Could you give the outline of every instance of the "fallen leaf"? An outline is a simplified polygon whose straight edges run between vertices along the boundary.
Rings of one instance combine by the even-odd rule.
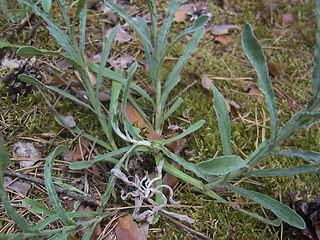
[[[88,150],[87,150],[90,144],[90,141],[88,139],[81,137],[79,139],[79,143],[77,143],[73,151],[73,156],[72,160],[75,161],[81,161],[89,154]]]
[[[188,17],[189,16],[193,14],[196,10],[196,8],[195,4],[191,3],[192,4],[185,4],[180,6],[176,12],[175,15],[174,21],[177,22],[181,22],[185,21]]]
[[[20,168],[24,168],[29,167],[34,165],[37,161],[36,159],[39,158],[40,155],[38,150],[34,147],[33,143],[16,142],[18,143],[14,144],[12,151],[12,154],[14,158],[33,158],[35,159],[31,159],[19,161]]]
[[[115,41],[122,42],[127,42],[133,39],[133,37],[129,34],[121,27],[119,27],[119,29],[116,35],[115,40]],[[111,28],[106,31],[105,37],[108,38],[113,28]]]
[[[68,69],[73,67],[73,64],[68,61],[64,59],[58,61],[57,60],[56,65],[60,70],[65,71]],[[66,74],[65,72],[64,74]]]
[[[268,69],[270,74],[275,78],[277,78],[285,74],[284,67],[284,65],[283,64],[279,62],[275,63],[272,63],[268,62]]]
[[[262,93],[257,87],[255,84],[251,84],[250,86],[244,86],[244,90],[250,95],[251,95],[255,96],[259,98],[259,100],[263,101],[264,97]]]
[[[76,123],[73,117],[71,116],[61,116],[63,123],[69,127],[72,128],[76,126]]]
[[[114,60],[112,59],[108,59],[108,63],[113,67],[116,69],[119,69],[123,71],[129,67],[133,62],[133,58],[129,55],[126,54],[121,57],[118,58]]]
[[[118,219],[118,222],[115,228],[115,229],[117,240],[138,240],[139,238],[139,233],[140,231],[136,222],[133,221],[133,219],[132,215],[130,215],[128,216],[122,217]]]
[[[203,76],[202,74],[201,82],[203,87],[207,89],[207,90],[211,90],[212,80],[207,76],[209,75],[204,74]]]
[[[6,176],[7,177],[4,177],[3,183],[6,189],[9,189],[22,194],[25,196],[27,195],[30,188],[31,187],[29,183],[25,182],[15,181],[13,183],[11,178]]]
[[[287,14],[283,14],[282,19],[283,26],[284,25],[291,25],[289,24],[293,23],[294,19],[293,15],[290,13],[285,13]]]
[[[220,42],[222,45],[226,45],[230,43],[231,39],[232,38],[228,35],[218,35],[216,39],[216,41]]]
[[[211,33],[214,35],[225,35],[229,33],[231,29],[232,30],[238,28],[238,26],[237,25],[227,24],[224,24],[216,26],[211,29]]]

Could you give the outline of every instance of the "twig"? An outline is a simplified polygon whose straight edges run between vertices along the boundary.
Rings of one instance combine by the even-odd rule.
[[[51,109],[56,115],[62,123],[67,130],[76,138],[78,137],[71,129],[68,125],[65,124],[64,120],[54,107],[52,106],[50,102],[46,97],[42,91],[38,86],[36,86],[38,90],[48,105]]]
[[[97,206],[101,206],[101,202],[93,197],[89,196],[84,196],[77,193],[71,191],[62,187],[56,187],[56,192],[62,194],[66,194],[67,196],[79,201],[85,202],[89,204]],[[27,181],[32,182],[45,186],[45,181],[41,179],[37,178],[21,173],[6,169],[4,173],[5,175],[19,178]]]
[[[166,108],[171,105],[175,100],[176,102],[176,98],[177,100],[181,95],[195,84],[196,84],[197,80],[194,81],[190,84],[188,85],[180,92],[172,99],[165,105],[165,109]]]
[[[190,228],[176,220],[167,215],[162,212],[159,212],[159,214],[165,217],[180,227],[191,233],[196,235],[204,239],[209,240],[213,240],[213,239],[205,235]]]

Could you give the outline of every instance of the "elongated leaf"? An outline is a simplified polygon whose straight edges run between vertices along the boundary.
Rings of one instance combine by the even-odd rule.
[[[188,162],[182,158],[173,153],[161,144],[157,143],[159,142],[154,142],[153,141],[152,146],[160,150],[168,157],[176,162],[184,168],[193,172],[199,177],[205,179],[207,179],[206,178],[202,171],[199,170],[198,167],[193,164]]]
[[[51,9],[52,4],[52,0],[42,0],[41,3],[43,8],[45,12],[49,13],[49,12]]]
[[[259,43],[255,37],[253,33],[252,27],[247,23],[244,27],[242,35],[242,44],[246,55],[255,69],[257,73],[258,77],[258,86],[261,91],[265,96],[266,106],[270,114],[271,122],[272,138],[275,139],[277,135],[279,122],[276,103],[273,89],[269,78],[269,74],[267,65],[265,57],[262,49]]]
[[[168,37],[169,31],[175,16],[175,14],[180,5],[186,1],[187,0],[172,0],[169,5],[168,8],[166,16],[159,30],[159,32],[157,36],[157,45],[156,47],[157,49],[160,53],[165,51],[165,47]]]
[[[146,58],[147,63],[150,71],[150,73],[152,80],[154,86],[156,86],[156,73],[157,65],[158,63],[156,59],[154,50],[150,44],[148,43],[151,42],[150,34],[146,21],[142,18],[138,16],[136,22],[137,26],[149,40],[150,41],[146,41],[143,37],[142,40],[142,42]]]
[[[206,15],[203,15],[201,16],[195,20],[192,26],[182,31],[173,41],[169,46],[166,52],[168,52],[175,44],[176,43],[184,36],[193,32],[205,26],[209,19],[210,18]],[[161,57],[163,57],[167,54],[165,54]]]
[[[205,188],[204,187],[204,184],[200,181],[194,178],[193,178],[187,174],[170,165],[166,160],[163,166],[163,170],[164,170],[169,173],[176,177],[201,189]]]
[[[19,56],[23,56],[30,57],[36,55],[44,55],[61,57],[62,58],[73,64],[74,66],[80,68],[80,65],[76,62],[70,58],[60,53],[61,52],[52,51],[44,49],[38,49],[34,47],[30,46],[24,46],[20,48],[19,48],[17,52],[18,57]]]
[[[39,202],[36,201],[29,198],[24,198],[22,202],[25,207],[27,207],[31,206],[31,211],[39,214],[43,214],[47,216],[52,216],[56,214],[56,213]]]
[[[226,174],[234,170],[235,170],[243,168],[248,168],[248,166],[244,160],[240,157],[235,155],[230,155],[228,156],[223,156],[210,159],[196,164],[196,167],[205,174],[208,175],[219,175]]]
[[[87,12],[87,8],[85,4],[84,4],[86,0],[82,0],[84,1],[78,1],[77,9],[75,14],[77,14],[78,6],[81,7],[81,2],[83,2],[84,6],[83,5],[80,12],[79,29],[80,34],[79,47],[80,51],[82,56],[85,56],[85,52],[86,34],[86,28]],[[74,17],[73,23],[75,23],[75,19]],[[74,26],[73,24],[72,26]]]
[[[184,65],[191,54],[197,46],[205,31],[205,30],[206,29],[202,28],[195,32],[189,41],[182,56],[180,57],[174,68],[169,75],[165,83],[164,88],[163,95],[162,93],[161,100],[162,109],[161,116],[163,113],[164,107],[169,94],[173,88],[177,85],[180,80],[179,74]]]
[[[4,41],[0,41],[0,49],[7,47],[21,48],[20,47],[22,46],[18,45],[12,44],[10,42]]]
[[[30,7],[35,14],[39,16],[50,26],[60,30],[62,33],[62,34],[66,35],[62,30],[58,24],[50,17],[37,6],[30,0],[19,0],[19,2],[21,2],[25,4]]]
[[[64,2],[64,0],[56,0],[56,2],[58,6],[61,13],[62,18],[67,27],[67,28],[70,34],[70,21],[69,17],[68,10]]]
[[[109,57],[110,49],[111,51],[111,46],[116,36],[117,32],[119,28],[119,24],[112,29],[112,30],[104,45],[104,47],[102,53],[101,59],[97,76],[96,85],[96,94],[98,94],[99,93],[102,82],[103,74],[103,70],[105,69],[106,63]]]
[[[52,180],[52,173],[51,173],[53,162],[56,156],[60,154],[62,152],[67,150],[67,146],[60,146],[56,147],[54,151],[47,157],[44,168],[45,184],[51,202],[56,212],[64,223],[66,225],[73,225],[76,223],[71,219],[69,218],[66,212],[62,206],[59,199]]]
[[[311,151],[296,150],[288,151],[277,150],[270,153],[273,155],[280,155],[288,157],[299,157],[307,161],[311,161],[312,160],[318,163],[320,163],[320,154],[319,152]]]
[[[92,111],[94,112],[94,109],[89,105],[81,101],[75,97],[68,93],[58,88],[51,86],[46,85],[41,82],[37,79],[31,76],[23,74],[21,74],[17,77],[21,80],[28,83],[35,84],[39,86],[41,86],[51,90],[73,101],[76,103],[86,107]]]
[[[113,163],[117,163],[118,161],[118,160],[113,158],[114,156],[123,154],[124,153],[131,149],[132,146],[128,146],[111,152],[103,155],[99,155],[94,158],[93,160],[89,161],[82,161],[74,162],[69,165],[69,168],[75,170],[91,167],[94,164],[101,161],[109,161]]]
[[[152,48],[150,36],[145,35],[145,33],[136,23],[131,17],[130,15],[126,13],[123,9],[119,7],[115,4],[111,2],[104,0],[104,3],[111,9],[118,14],[123,18],[124,18],[127,23],[133,27],[134,27],[137,32],[143,40],[144,43],[148,45],[149,48]]]
[[[122,100],[121,105],[122,105],[122,109],[125,113],[126,104],[127,106],[127,101],[131,84],[133,76],[136,70],[138,65],[137,62],[134,62],[130,67],[127,74],[127,80],[124,91],[123,92]]]
[[[34,226],[33,225],[32,230],[37,231],[44,229],[47,226],[51,223],[55,221],[60,219],[60,218],[57,213],[53,215],[48,217],[38,223]],[[81,212],[67,212],[68,217],[72,218],[85,217],[95,217],[101,215],[101,214],[94,212],[90,212],[85,211]]]
[[[311,165],[304,165],[288,168],[282,168],[264,169],[250,170],[246,175],[246,176],[263,177],[282,176],[295,175],[305,173],[317,172],[320,171],[320,165],[318,164],[313,164],[315,165],[309,164]]]
[[[87,228],[86,229],[86,230],[82,238],[82,240],[88,240],[90,239],[95,227],[96,227],[96,226],[101,220],[101,218],[96,218],[94,223],[90,224],[92,225]]]
[[[57,42],[66,52],[69,57],[73,60],[78,63],[79,61],[78,56],[79,56],[77,51],[73,45],[71,40],[70,39],[66,34],[62,34],[60,30],[53,27],[48,27],[48,29],[51,35],[55,38]]]
[[[240,208],[236,209],[241,212],[257,219],[267,224],[273,225],[274,226],[278,226],[276,227],[280,226],[281,222],[281,219],[277,218],[273,220],[265,218],[255,213],[250,212]]]
[[[103,76],[118,82],[124,85],[126,84],[127,80],[119,73],[118,73],[106,68],[104,68],[103,72]],[[151,102],[154,107],[155,105],[155,104],[153,100],[145,91],[135,84],[131,83],[131,88],[136,91],[149,101]],[[93,71],[97,73],[99,68],[100,67],[96,64],[92,62],[88,62],[88,67]]]
[[[312,88],[313,96],[310,101],[309,104],[310,104],[315,100],[319,98],[320,90],[320,1],[318,0],[316,3],[316,8],[318,16],[317,21],[318,26],[317,29],[316,33],[317,39],[316,43],[314,61],[314,65],[312,77]]]
[[[5,151],[4,147],[1,141],[0,142],[0,198],[4,207],[5,210],[12,219],[18,226],[23,232],[31,232],[31,230],[29,224],[26,219],[19,215],[16,211],[14,207],[12,207],[8,198],[3,184],[4,176],[4,172],[6,168],[9,163],[9,158]]]
[[[236,187],[230,184],[224,186],[228,187],[227,188],[242,196],[250,199],[257,202],[263,206],[265,208],[270,210],[278,217],[283,221],[284,221],[290,225],[301,229],[304,229],[306,225],[305,224],[304,220],[295,212],[290,208],[282,203],[276,200],[271,198],[268,196],[254,191],[242,189],[243,188]]]
[[[227,108],[224,97],[221,94],[218,90],[213,84],[212,87],[214,94],[214,107],[218,120],[219,130],[222,144],[223,148],[224,155],[232,155],[231,133],[230,126],[229,114]]]
[[[113,81],[112,86],[111,97],[109,107],[108,126],[110,129],[111,132],[112,128],[116,131],[116,133],[120,132],[119,128],[114,128],[113,125],[113,120],[117,118],[116,117],[118,102],[119,97],[122,86],[122,84],[116,81]]]
[[[83,14],[86,13],[86,5],[85,6],[86,0],[78,0],[76,8],[76,10],[73,17],[72,28],[74,28],[76,24],[76,22],[77,22],[81,12],[83,12]],[[85,9],[85,12],[82,11],[84,11]]]
[[[161,122],[161,124],[175,112],[179,107],[182,104],[183,100],[183,99],[179,97],[169,109],[166,113]]]
[[[159,143],[164,145],[165,144],[178,140],[182,138],[199,129],[205,122],[205,120],[199,120],[199,121],[195,123],[192,125],[182,133],[178,135],[175,137],[168,139],[160,141],[159,142]]]
[[[129,93],[128,99],[133,105],[135,108],[140,114],[143,118],[145,122],[152,130],[153,128],[153,127],[147,115],[140,106]]]

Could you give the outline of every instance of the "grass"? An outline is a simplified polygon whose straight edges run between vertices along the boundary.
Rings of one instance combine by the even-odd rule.
[[[238,112],[243,116],[252,121],[263,120],[263,104],[257,97],[247,94],[242,87],[248,83],[238,79],[244,77],[254,78],[248,82],[256,82],[256,76],[251,65],[245,58],[240,41],[240,30],[245,22],[250,22],[267,55],[272,62],[281,62],[285,68],[285,74],[277,79],[272,79],[277,91],[278,108],[282,110],[280,117],[281,122],[287,121],[298,109],[290,109],[289,99],[294,99],[299,106],[304,106],[311,93],[311,80],[312,59],[315,42],[315,1],[309,1],[293,6],[289,0],[277,3],[277,8],[265,19],[261,16],[267,9],[256,1],[230,1],[230,5],[237,11],[237,15],[228,14],[228,9],[220,9],[215,3],[209,2],[209,10],[214,16],[205,35],[198,48],[189,60],[182,73],[182,77],[187,84],[197,80],[197,84],[183,95],[184,102],[178,110],[175,115],[180,117],[188,115],[188,120],[193,123],[201,119],[206,119],[206,124],[194,134],[187,148],[189,150],[196,149],[196,153],[189,160],[195,163],[210,158],[217,153],[221,154],[222,150],[217,123],[212,104],[212,94],[201,86],[201,75],[206,74],[220,77],[231,78],[228,80],[215,80],[214,83],[225,97],[244,106]],[[220,204],[208,198],[189,192],[184,183],[180,183],[176,189],[176,199],[180,199],[182,204],[201,207],[181,209],[180,211],[197,220],[192,228],[213,238],[222,239],[230,239],[229,232],[236,227],[237,239],[279,239],[281,229],[268,226]],[[9,127],[5,136],[9,147],[19,140],[18,136],[26,137],[45,132],[59,133],[60,128],[55,122],[44,101],[39,93],[35,91],[27,97],[20,96],[15,104],[6,94],[5,87],[1,83],[0,88],[1,107],[0,112]],[[312,198],[319,197],[318,182],[318,174],[298,176],[254,179],[263,185],[244,183],[253,190],[258,190],[284,202],[288,201],[288,194],[290,189],[298,191],[308,189]],[[242,121],[234,110],[231,126],[232,139],[237,147],[234,148],[235,153],[241,155],[240,149],[244,154],[248,154],[254,150],[257,139],[261,142],[263,128],[259,127],[259,134],[256,126]],[[302,131],[286,142],[284,146],[294,146],[298,148],[319,151],[319,128],[318,124]],[[58,112],[62,115],[70,115],[78,117],[78,122],[80,126],[98,135],[98,122],[92,123],[92,116],[88,111],[76,110],[71,102],[63,100],[57,106]],[[241,28],[230,33],[232,40],[225,51],[218,55],[213,54],[218,45],[210,33],[209,28],[226,22],[236,24]],[[151,230],[150,239],[183,239],[184,233],[171,222],[162,218],[156,226],[165,232],[159,235]],[[293,166],[301,160],[272,157],[270,161],[262,163],[261,167],[267,166],[272,167]],[[49,41],[50,46],[43,46],[44,40],[48,38],[48,33],[42,28],[37,34],[36,46],[40,48],[57,49],[53,42]],[[69,134],[64,134],[56,137],[50,143],[46,144],[46,154],[52,151],[56,142],[74,142]],[[261,208],[257,205],[246,204],[243,199],[235,195],[228,195],[234,200],[239,200],[245,208],[262,214]],[[295,17],[294,23],[289,26],[283,26],[281,14],[291,12]],[[128,47],[120,45],[118,49],[114,50],[114,54],[126,52],[130,53],[136,51],[136,46]],[[171,54],[172,59],[178,57],[184,49],[183,44],[175,46]],[[171,94],[172,98],[186,86],[180,84]],[[177,123],[187,128],[188,124],[172,118],[171,123]],[[290,239],[294,239],[290,230],[286,230],[286,236]],[[184,24],[176,24],[172,25],[178,31]],[[141,80],[146,82],[145,75],[140,71]],[[29,41],[17,38],[20,43]],[[99,40],[95,32],[93,40]],[[168,72],[170,69],[170,60],[168,62]],[[100,23],[96,21],[92,26]]]

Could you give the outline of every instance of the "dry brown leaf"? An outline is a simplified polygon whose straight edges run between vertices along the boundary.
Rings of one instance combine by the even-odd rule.
[[[29,167],[34,165],[37,161],[36,159],[40,157],[40,154],[38,150],[34,147],[33,143],[16,142],[18,143],[14,144],[12,151],[12,154],[14,158],[31,158],[31,159],[20,161],[19,162],[20,168],[24,168]]]
[[[180,6],[176,12],[175,15],[174,21],[177,22],[181,22],[185,21],[188,17],[189,16],[193,14],[196,9],[196,8],[195,4],[191,4],[193,3],[189,4],[185,4]]]
[[[283,26],[284,25],[291,25],[289,24],[293,23],[294,19],[293,15],[290,13],[285,13],[287,14],[283,14],[282,19]]]
[[[273,77],[277,78],[285,74],[284,67],[284,65],[283,64],[279,62],[275,63],[272,63],[268,62],[268,68],[269,72]]]
[[[227,24],[221,24],[223,25],[219,25],[212,28],[211,33],[215,35],[225,35],[229,33],[231,29],[232,30],[238,28],[238,26],[237,25]]]
[[[221,44],[226,45],[230,43],[231,39],[232,38],[228,35],[218,35],[216,39],[216,41],[220,42]]]
[[[131,102],[127,102],[126,108],[125,110],[125,114],[128,119],[131,123],[131,124],[135,125],[141,129],[149,127],[148,126],[139,112],[138,112]],[[118,105],[118,110],[121,109],[121,104]]]
[[[25,196],[27,196],[28,192],[30,188],[31,187],[29,183],[25,182],[16,181],[12,182],[12,178],[6,176],[3,180],[3,183],[5,187],[5,189],[9,189],[15,191],[15,192],[23,194]]]
[[[201,80],[202,86],[208,90],[211,90],[212,81],[208,76],[207,74],[203,74]]]
[[[114,60],[115,59],[108,59],[108,63],[113,67],[116,69],[119,69],[123,71],[128,68],[133,61],[133,58],[129,55],[125,54],[127,55],[123,55],[123,56],[118,58]]]
[[[119,27],[119,29],[116,35],[115,40],[115,41],[122,42],[127,42],[133,39],[134,38],[121,27]],[[111,28],[106,31],[105,37],[108,38],[113,28]]]
[[[77,144],[76,145],[72,153],[73,153],[72,161],[82,161],[82,159],[86,157],[89,153],[87,149],[88,149],[90,142],[88,139],[81,137],[79,139],[79,143]],[[80,142],[81,144],[81,146],[80,147]]]
[[[118,219],[118,222],[115,228],[115,229],[117,240],[138,240],[139,236],[139,229],[137,223],[133,221],[133,219],[132,215],[127,216],[123,217],[122,217]]]

